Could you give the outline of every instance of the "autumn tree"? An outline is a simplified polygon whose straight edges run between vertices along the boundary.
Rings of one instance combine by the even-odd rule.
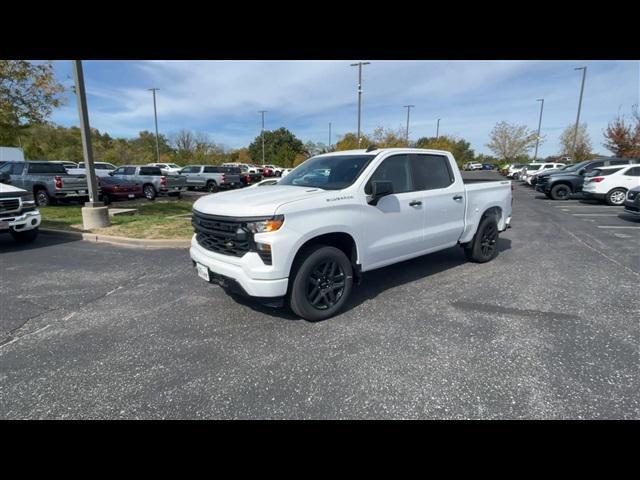
[[[359,147],[356,133],[345,133],[335,145],[335,150],[338,151],[351,150],[363,148],[366,148],[374,142],[365,135],[361,135],[361,142]]]
[[[490,141],[486,146],[501,160],[512,163],[519,157],[526,155],[535,145],[537,136],[536,132],[523,125],[510,124],[504,121],[496,124],[490,134]],[[541,144],[544,137],[541,136]]]
[[[0,60],[0,144],[18,145],[21,141],[19,137],[20,132],[31,125],[44,123],[54,109],[63,104],[62,94],[65,90],[62,84],[56,81],[54,76],[53,65],[49,62],[37,64],[22,60]]]
[[[603,145],[617,156],[624,158],[633,158],[640,157],[640,114],[636,108],[633,112],[633,123],[626,123],[624,116],[620,115],[612,122],[608,126],[604,133],[605,141]]]
[[[576,163],[593,158],[592,147],[586,124],[580,124],[576,136],[575,125],[568,125],[560,136],[561,151],[559,156],[569,156],[572,162]],[[573,151],[574,136],[576,137],[575,148],[575,152]]]

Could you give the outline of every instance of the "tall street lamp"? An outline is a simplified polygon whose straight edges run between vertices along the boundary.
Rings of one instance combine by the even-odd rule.
[[[156,150],[157,162],[160,163],[159,144],[158,124],[157,119],[156,95],[156,91],[160,89],[158,88],[151,88],[146,90],[151,91],[152,91],[153,95],[154,113],[155,124],[156,146]]]
[[[575,154],[577,138],[579,125],[580,114],[584,88],[587,67],[586,66],[582,67],[578,67],[573,70],[583,70],[583,71],[578,109],[576,122],[574,131],[574,135],[572,149],[572,161],[575,161]]]
[[[268,111],[264,110],[262,110],[257,113],[260,113],[262,118],[261,138],[262,142],[262,165],[265,165],[265,150],[264,133],[265,125],[264,114]]]
[[[539,99],[535,100],[541,103],[539,117],[539,123],[537,133],[535,149],[534,157],[533,161],[535,162],[537,158],[538,149],[541,130],[541,125],[543,110],[544,102],[544,98]]]
[[[438,118],[437,121],[437,126],[436,137],[436,141],[439,137],[439,128],[440,120],[442,119]]]
[[[361,107],[362,85],[362,66],[370,64],[370,62],[357,62],[359,63],[350,64],[350,66],[358,66],[359,75],[358,78],[358,122],[357,133],[358,147],[360,147],[361,141]]]
[[[409,131],[410,113],[410,109],[416,106],[414,105],[406,105],[402,108],[407,108],[407,112],[406,129],[406,141],[408,147],[409,145]]]

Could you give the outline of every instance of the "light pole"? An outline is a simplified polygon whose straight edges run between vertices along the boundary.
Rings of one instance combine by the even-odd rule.
[[[538,149],[540,136],[541,128],[541,123],[543,111],[544,102],[544,98],[543,98],[535,100],[541,102],[540,112],[539,117],[539,123],[537,133],[535,150],[534,157],[533,161],[535,162],[537,158]]]
[[[442,119],[438,118],[437,121],[437,126],[436,137],[436,141],[439,137],[439,128],[440,120]]]
[[[406,105],[402,108],[407,108],[407,112],[406,131],[406,138],[407,148],[409,145],[409,129],[410,113],[410,109],[416,106],[414,105]]]
[[[83,156],[87,173],[87,181],[89,196],[89,200],[81,210],[83,219],[83,229],[88,230],[95,228],[101,228],[109,225],[108,209],[103,203],[98,200],[98,188],[94,165],[88,113],[84,83],[82,64],[80,60],[73,60],[73,71],[75,80],[76,92],[76,98],[80,120],[81,137],[83,148]]]
[[[152,91],[153,95],[154,112],[155,126],[156,142],[156,146],[157,162],[160,163],[159,145],[159,141],[158,126],[157,119],[156,96],[156,91],[160,89],[158,88],[151,88],[147,91]]]
[[[261,139],[262,141],[262,165],[265,165],[265,152],[264,131],[264,123],[265,125],[264,114],[268,111],[264,110],[262,110],[257,113],[261,113],[262,119]]]
[[[362,66],[370,64],[370,62],[357,62],[359,63],[350,64],[350,66],[358,66],[359,75],[358,78],[358,124],[357,133],[358,147],[360,147],[361,141],[361,107],[362,85]]]
[[[573,142],[572,149],[572,157],[571,161],[575,161],[575,153],[579,123],[583,95],[587,66],[582,67],[574,68],[574,70],[583,70],[583,73],[580,93],[578,109],[576,122],[575,126]]]
[[[329,143],[328,148],[330,152],[331,149],[331,122],[329,122]]]

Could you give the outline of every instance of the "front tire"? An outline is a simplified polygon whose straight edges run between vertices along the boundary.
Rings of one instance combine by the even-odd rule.
[[[353,284],[353,269],[350,261],[342,251],[334,247],[322,245],[316,245],[299,254],[303,259],[296,269],[291,287],[289,301],[291,310],[297,315],[309,321],[320,321],[331,317],[337,314],[345,304],[351,292]]]
[[[19,243],[24,244],[31,243],[37,238],[39,231],[37,227],[36,228],[29,230],[24,231],[20,231],[10,230],[10,233],[14,240]]]
[[[608,205],[615,206],[619,206],[624,205],[627,191],[622,188],[615,188],[606,194],[605,200]]]
[[[566,200],[570,197],[571,193],[571,188],[567,185],[564,184],[554,185],[550,192],[550,195],[553,200]]]
[[[464,250],[466,258],[471,261],[477,263],[484,263],[493,259],[497,256],[498,252],[497,244],[499,235],[497,219],[493,216],[483,217],[478,228],[478,229],[471,242],[464,245]]]

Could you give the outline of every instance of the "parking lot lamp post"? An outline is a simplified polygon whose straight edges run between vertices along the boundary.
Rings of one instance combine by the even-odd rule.
[[[158,88],[152,88],[147,90],[152,91],[153,95],[154,112],[155,126],[156,142],[156,146],[157,162],[160,163],[159,145],[159,141],[158,126],[157,119],[156,96],[156,91],[160,89]]]
[[[361,107],[362,85],[362,66],[370,64],[370,62],[359,62],[349,65],[352,66],[358,66],[359,73],[358,80],[358,119],[357,134],[358,148],[361,144]]]
[[[410,109],[416,106],[414,105],[405,105],[404,108],[407,108],[407,112],[406,131],[406,140],[407,148],[409,145],[409,131],[410,113]]]
[[[540,136],[542,115],[543,113],[544,100],[543,98],[535,100],[541,102],[540,112],[539,117],[539,123],[537,133],[535,149],[534,157],[533,161],[535,162],[537,158],[538,149]]]
[[[585,80],[587,67],[586,66],[582,67],[578,67],[573,70],[583,70],[583,74],[582,79],[581,86],[577,116],[574,132],[574,135],[572,149],[572,157],[571,161],[575,163],[575,153],[579,123],[581,109]]]
[[[265,163],[265,152],[264,131],[264,114],[268,111],[262,110],[257,113],[261,113],[262,119],[261,137],[262,145],[262,165],[266,164]]]
[[[83,156],[87,173],[87,180],[89,200],[82,209],[83,227],[86,231],[94,228],[102,228],[109,225],[108,209],[103,203],[98,200],[98,186],[95,172],[90,131],[82,65],[81,60],[74,60],[73,64],[76,92],[76,98],[80,121],[80,126],[83,149]]]
[[[331,149],[331,122],[329,122],[329,143],[328,148],[330,152]]]
[[[439,137],[439,128],[440,120],[442,119],[438,118],[437,121],[437,126],[436,137],[436,141]]]

